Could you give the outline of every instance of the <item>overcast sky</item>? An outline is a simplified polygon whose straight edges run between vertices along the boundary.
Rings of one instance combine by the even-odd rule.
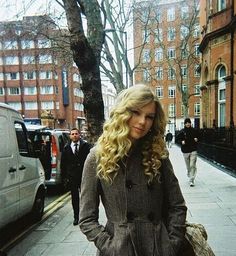
[[[53,14],[57,14],[61,8],[60,7],[54,0],[0,0],[0,21],[6,21],[22,19],[23,16],[38,15],[46,14],[50,13]]]

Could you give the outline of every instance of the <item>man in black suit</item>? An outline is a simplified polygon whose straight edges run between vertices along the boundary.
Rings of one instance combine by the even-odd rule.
[[[74,218],[73,225],[78,225],[79,213],[79,190],[80,190],[82,174],[84,163],[89,152],[91,147],[89,143],[81,139],[79,130],[77,128],[73,128],[70,132],[70,137],[71,143],[66,144],[62,152],[61,159],[61,173],[63,179],[68,180],[71,193],[72,205],[74,213]]]

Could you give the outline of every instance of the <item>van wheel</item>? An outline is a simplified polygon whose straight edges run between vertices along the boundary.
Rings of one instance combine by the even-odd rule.
[[[32,212],[32,215],[33,221],[40,221],[42,218],[44,211],[44,207],[45,197],[43,193],[39,191],[36,196]]]

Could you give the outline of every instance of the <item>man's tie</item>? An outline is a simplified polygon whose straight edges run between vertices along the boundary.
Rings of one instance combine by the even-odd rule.
[[[75,148],[74,154],[77,155],[78,155],[78,144],[76,143],[74,144]]]

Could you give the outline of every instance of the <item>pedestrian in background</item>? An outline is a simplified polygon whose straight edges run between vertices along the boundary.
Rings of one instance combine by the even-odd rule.
[[[94,148],[90,152],[85,163],[81,188],[80,219],[79,223],[82,231],[87,237],[89,241],[93,241],[98,249],[98,256],[119,256],[124,255],[137,256],[176,256],[184,238],[185,230],[186,209],[185,202],[180,189],[178,181],[173,171],[165,145],[164,136],[166,121],[162,107],[156,96],[148,86],[142,85],[136,85],[125,90],[120,93],[108,119],[104,125],[103,132]],[[101,199],[106,213],[107,222],[104,227],[99,221],[99,205]],[[166,214],[163,214],[163,209],[166,209]]]
[[[70,132],[70,138],[71,142],[68,144],[66,144],[62,152],[61,159],[61,172],[63,180],[68,180],[69,187],[71,192],[72,205],[74,214],[74,218],[73,225],[78,225],[79,215],[79,192],[81,184],[82,173],[84,165],[85,160],[90,150],[90,145],[86,142],[80,138],[80,134],[78,128],[73,128]]]
[[[171,148],[173,136],[172,134],[168,129],[168,131],[165,137],[166,143],[168,148]]]
[[[190,118],[186,118],[184,121],[184,127],[180,132],[177,137],[177,139],[181,144],[181,150],[183,154],[185,160],[187,171],[187,175],[189,179],[189,182],[190,186],[194,186],[194,182],[196,177],[197,169],[196,165],[197,157],[197,145],[199,138],[198,131],[191,126],[191,122]]]

